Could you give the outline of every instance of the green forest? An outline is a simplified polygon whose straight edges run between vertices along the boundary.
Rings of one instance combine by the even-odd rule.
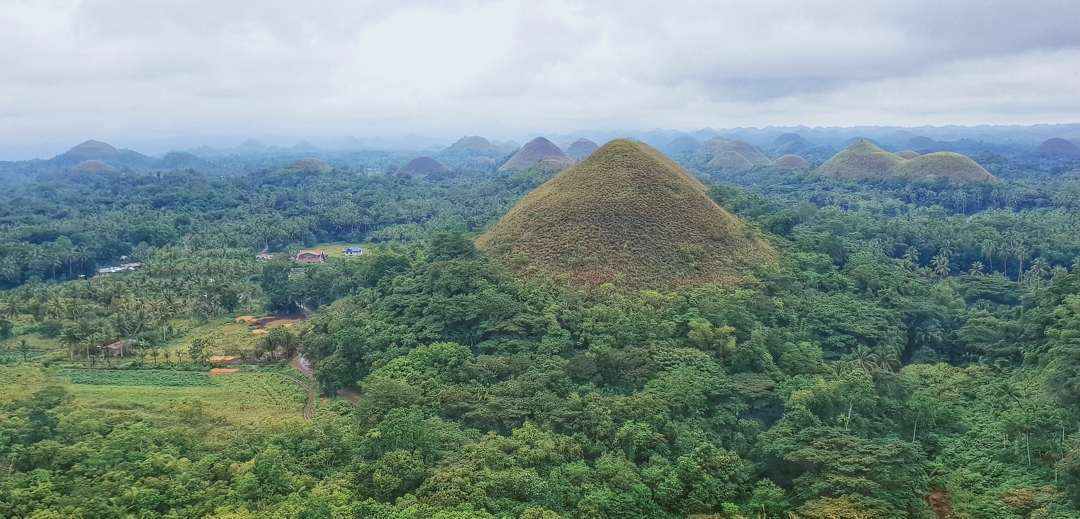
[[[994,156],[973,157],[998,179],[983,183],[889,179],[851,180],[759,167],[738,175],[692,168],[713,198],[777,251],[778,262],[760,265],[732,285],[645,290],[617,283],[586,287],[540,272],[515,277],[475,248],[473,240],[548,177],[463,168],[428,176],[399,175],[380,157],[328,172],[242,171],[226,177],[196,171],[57,173],[11,187],[0,208],[0,518],[376,518],[385,519],[800,518],[1080,518],[1080,183]],[[292,259],[300,249],[339,250],[349,244],[366,248],[361,257],[330,256],[325,263],[298,266]],[[250,324],[246,317],[277,316],[293,324]],[[97,270],[130,262],[142,267],[105,276]],[[310,379],[296,360],[310,361]],[[234,356],[258,362],[229,364]]]

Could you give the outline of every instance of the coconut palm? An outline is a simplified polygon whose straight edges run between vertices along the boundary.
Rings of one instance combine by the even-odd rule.
[[[919,264],[919,255],[918,250],[913,246],[908,247],[903,256],[903,259],[915,264]]]
[[[951,271],[949,267],[950,263],[948,255],[943,253],[933,257],[931,260],[932,269],[934,274],[941,278],[947,277]]]
[[[973,262],[969,271],[969,275],[976,276],[982,275],[984,266],[981,262]]]

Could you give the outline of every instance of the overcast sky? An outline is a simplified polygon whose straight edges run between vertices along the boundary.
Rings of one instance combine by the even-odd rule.
[[[803,124],[810,126],[1080,123],[1080,2],[1074,0],[852,1],[839,0],[647,1],[626,0],[552,1],[238,1],[0,0],[0,155],[49,155],[90,137],[132,148],[230,143],[249,136],[284,145],[305,138],[317,143],[345,135],[398,137],[410,132],[437,137],[479,134],[494,137],[585,129],[684,129]]]

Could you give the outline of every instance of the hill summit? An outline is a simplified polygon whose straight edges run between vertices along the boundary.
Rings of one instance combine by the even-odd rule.
[[[544,137],[537,137],[527,143],[504,164],[498,170],[502,172],[513,171],[521,171],[538,167],[545,169],[560,170],[567,165],[571,164],[575,161],[565,154],[560,148]]]
[[[576,161],[580,161],[599,148],[599,147],[595,142],[585,138],[579,138],[571,144],[566,150],[566,155]]]
[[[117,153],[118,149],[106,143],[94,140],[88,140],[68,150],[65,155],[87,159],[92,159],[106,157]]]
[[[687,171],[656,150],[643,143],[620,139],[605,144],[592,154],[531,192],[477,240],[477,247],[496,262],[519,276],[536,270],[567,277],[571,282],[594,286],[609,282],[644,288],[668,288],[681,285],[729,285],[740,280],[753,265],[774,261],[777,254],[740,220],[726,211],[707,196],[705,187]]]

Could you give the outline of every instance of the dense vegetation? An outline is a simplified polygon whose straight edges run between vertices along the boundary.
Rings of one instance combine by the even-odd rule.
[[[588,289],[541,273],[510,278],[471,241],[537,184],[528,177],[461,171],[415,179],[362,170],[307,174],[268,172],[215,180],[194,172],[57,176],[18,189],[0,209],[3,276],[0,371],[0,517],[506,517],[523,518],[756,517],[845,518],[864,517],[1080,518],[1080,215],[1080,184],[1035,174],[1001,158],[995,167],[1009,181],[964,185],[886,180],[851,182],[757,168],[710,185],[709,196],[760,231],[777,251],[777,260],[728,285],[645,290],[612,283]],[[294,329],[274,328],[262,340],[266,372],[211,379],[202,360],[211,344],[194,330],[242,312],[289,309],[312,311],[309,321]],[[358,387],[363,393],[355,407],[340,398],[318,403],[313,422],[299,417],[300,390],[272,367],[274,355],[296,349],[309,358],[322,393]],[[374,243],[369,254],[298,268],[283,255],[260,264],[253,255],[343,240]],[[240,416],[215,405],[225,389],[237,400],[294,410],[291,415]],[[142,270],[83,281],[78,276],[120,261],[121,254],[144,262]],[[130,342],[135,358],[103,358],[101,347],[120,339]]]

